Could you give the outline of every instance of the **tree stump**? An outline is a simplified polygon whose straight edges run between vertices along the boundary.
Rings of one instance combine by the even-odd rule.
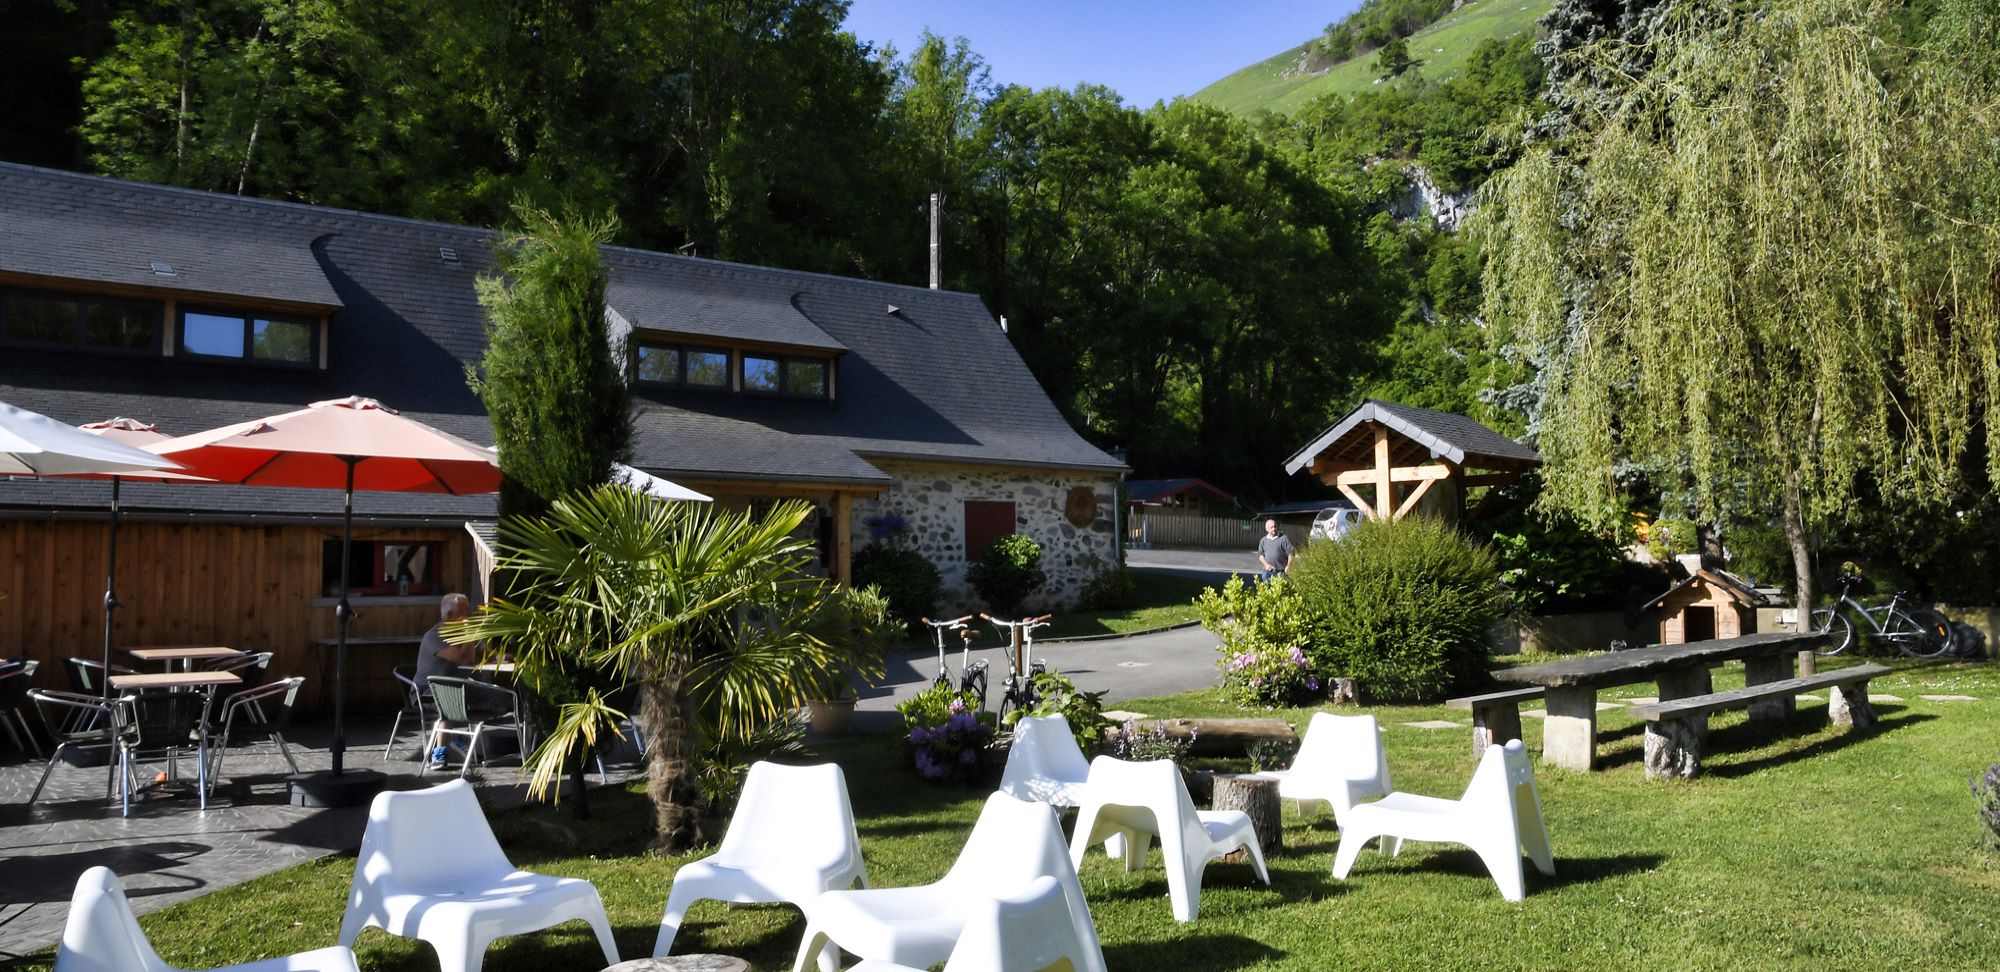
[[[675,956],[646,958],[622,962],[605,970],[605,972],[751,972],[747,961],[729,956],[716,954],[690,954]]]
[[[1701,753],[1706,736],[1706,716],[1696,716],[1679,719],[1667,719],[1646,723],[1644,742],[1645,775],[1649,779],[1674,778],[1691,778],[1699,774]]]
[[[1277,780],[1254,774],[1215,774],[1213,778],[1212,810],[1241,810],[1248,814],[1256,831],[1261,849],[1267,859],[1282,852],[1282,814]]]
[[[1337,677],[1330,680],[1329,703],[1336,705],[1359,705],[1358,689],[1354,679]]]

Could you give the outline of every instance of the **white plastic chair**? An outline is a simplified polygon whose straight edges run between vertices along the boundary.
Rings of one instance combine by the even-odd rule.
[[[1071,920],[1061,884],[1054,877],[1038,877],[1019,894],[982,903],[974,911],[944,967],[945,972],[1042,972],[1049,969],[1081,969],[1091,953],[1091,946],[1080,939]],[[923,972],[909,966],[877,961],[865,961],[849,968],[848,972]]]
[[[790,903],[802,909],[822,893],[868,883],[844,775],[838,765],[788,766],[759,761],[750,767],[741,798],[716,854],[681,866],[674,877],[652,955],[667,957],[691,903],[708,899],[739,903]]]
[[[100,865],[86,870],[77,882],[54,965],[55,972],[179,972],[159,957],[139,926],[114,872]],[[355,957],[348,947],[334,946],[291,956],[226,967],[225,972],[358,972]]]
[[[591,924],[609,966],[620,961],[599,893],[589,881],[534,874],[514,868],[495,839],[470,784],[455,780],[428,790],[379,793],[372,802],[338,942],[350,948],[365,927],[378,927],[393,935],[423,939],[437,951],[441,972],[479,972],[486,947],[496,938],[542,930],[575,918]]]
[[[1467,845],[1481,858],[1507,901],[1522,901],[1525,891],[1521,854],[1525,850],[1542,874],[1553,876],[1555,869],[1538,792],[1524,745],[1517,739],[1500,746],[1488,746],[1463,796],[1458,801],[1396,792],[1379,801],[1355,806],[1345,821],[1332,874],[1345,880],[1357,856],[1369,840],[1380,837],[1383,852],[1392,857],[1400,851],[1401,840],[1453,842]]]
[[[1363,799],[1388,795],[1393,790],[1379,725],[1374,715],[1346,716],[1320,712],[1313,715],[1304,738],[1290,768],[1279,771],[1267,771],[1258,775],[1278,780],[1280,797],[1296,801],[1301,817],[1310,806],[1316,814],[1321,803],[1331,811],[1338,825],[1352,807]]]
[[[1065,718],[1057,714],[1043,717],[1024,717],[1017,721],[999,790],[1021,800],[1072,808],[1080,804],[1090,767]]]
[[[1046,805],[1021,801],[999,792],[990,795],[956,862],[938,883],[914,887],[826,892],[806,907],[808,925],[793,970],[799,972],[831,942],[862,959],[926,969],[951,957],[969,921],[996,896],[1018,896],[1041,877],[1053,878],[1061,887],[1073,936],[1083,944],[1081,961],[1074,962],[1077,972],[1106,972],[1102,951],[1077,875],[1067,860],[1061,830],[1054,811]]]
[[[1089,847],[1120,836],[1124,847],[1107,846],[1107,850],[1123,858],[1126,872],[1144,865],[1153,835],[1159,836],[1164,856],[1172,911],[1177,921],[1190,922],[1198,916],[1201,879],[1207,863],[1240,848],[1246,848],[1259,878],[1266,886],[1271,883],[1253,823],[1244,811],[1196,811],[1177,766],[1171,759],[1132,762],[1101,755],[1092,761],[1085,802],[1081,807],[1070,845],[1071,865],[1080,868]]]

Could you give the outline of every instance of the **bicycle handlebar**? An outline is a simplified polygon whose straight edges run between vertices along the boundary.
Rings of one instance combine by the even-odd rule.
[[[948,628],[958,626],[971,619],[974,615],[969,614],[960,618],[947,621],[933,621],[927,618],[919,618],[924,624],[935,627]]]
[[[1052,620],[1053,614],[1045,614],[1040,616],[1027,618],[1017,621],[1009,621],[993,617],[982,612],[978,617],[991,623],[1010,627],[1040,625]]]

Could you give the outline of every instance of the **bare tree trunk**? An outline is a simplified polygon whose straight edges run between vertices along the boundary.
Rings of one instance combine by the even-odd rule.
[[[1794,630],[1798,632],[1812,631],[1812,611],[1816,593],[1811,548],[1803,515],[1803,498],[1796,474],[1788,476],[1784,490],[1783,523],[1794,566],[1797,592],[1797,615]],[[1808,649],[1799,653],[1798,662],[1800,674],[1813,674],[1816,670],[1815,653]]]
[[[193,13],[191,4],[183,3],[181,7],[181,51],[178,107],[176,113],[176,124],[173,173],[177,179],[185,162],[185,157],[191,96],[191,78],[193,55]]]
[[[239,172],[236,195],[243,196],[247,183],[247,178],[252,166],[255,150],[261,129],[262,113],[269,82],[269,74],[267,70],[259,79],[252,107],[253,123],[248,136]],[[261,19],[251,42],[253,47],[264,39],[267,23]],[[577,774],[579,782],[581,782],[581,774]]]
[[[642,685],[642,718],[654,736],[648,751],[648,792],[656,813],[655,848],[666,853],[677,853],[703,841],[699,800],[694,782],[696,738],[683,695],[685,672],[676,664],[648,671]]]

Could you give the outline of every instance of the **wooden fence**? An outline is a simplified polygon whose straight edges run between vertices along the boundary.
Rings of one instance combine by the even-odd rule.
[[[1140,507],[1132,513],[1128,541],[1135,546],[1162,547],[1198,547],[1253,551],[1264,532],[1261,520],[1241,517],[1227,518],[1204,516],[1198,512],[1165,508]],[[1302,548],[1306,541],[1308,526],[1281,522],[1280,530],[1290,537],[1295,547]]]

